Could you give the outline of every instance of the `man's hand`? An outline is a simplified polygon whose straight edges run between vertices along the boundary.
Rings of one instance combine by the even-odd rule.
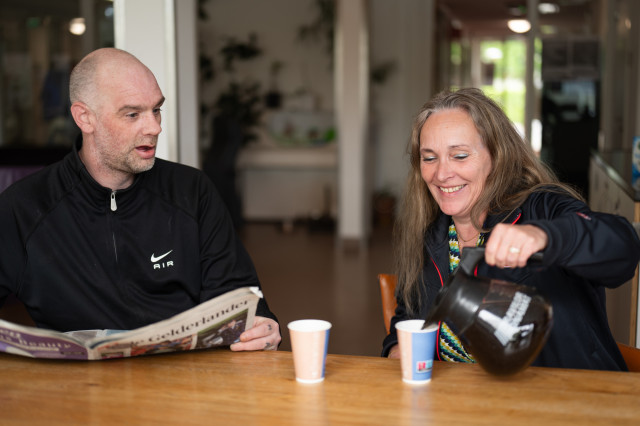
[[[281,340],[278,323],[272,319],[258,316],[256,316],[253,327],[242,333],[240,337],[240,342],[232,344],[229,348],[233,351],[275,350],[276,350]]]
[[[399,345],[395,344],[390,350],[388,356],[388,358],[393,359],[398,359],[400,358],[400,354]]]

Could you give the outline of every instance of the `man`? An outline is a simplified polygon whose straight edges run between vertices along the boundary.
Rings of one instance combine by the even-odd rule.
[[[22,300],[37,326],[64,331],[82,329],[132,329],[164,319],[233,289],[244,286],[260,286],[251,260],[235,234],[230,218],[212,183],[199,170],[155,158],[155,150],[161,127],[161,109],[164,97],[151,71],[131,54],[113,47],[90,52],[73,70],[70,79],[71,114],[82,133],[71,152],[61,161],[17,183],[0,194],[0,306],[10,292]],[[261,298],[253,327],[242,334],[239,342],[232,345],[231,350],[276,349],[281,339],[278,325],[265,300]]]

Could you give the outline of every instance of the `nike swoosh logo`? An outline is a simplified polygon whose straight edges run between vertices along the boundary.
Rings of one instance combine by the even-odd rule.
[[[164,254],[157,257],[153,256],[155,255],[153,253],[150,259],[152,263],[154,263],[162,259],[171,253],[174,250],[170,250],[170,251]]]

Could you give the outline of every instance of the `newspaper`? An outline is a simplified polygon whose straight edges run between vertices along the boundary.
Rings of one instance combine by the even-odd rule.
[[[226,346],[237,341],[244,330],[253,326],[258,300],[263,296],[258,287],[244,287],[226,293],[167,319],[133,330],[81,330],[66,333],[15,324],[0,319],[0,351],[35,358],[71,359],[76,360],[97,360],[163,353]]]

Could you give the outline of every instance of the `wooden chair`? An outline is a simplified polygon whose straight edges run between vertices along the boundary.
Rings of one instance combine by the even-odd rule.
[[[391,319],[394,315],[397,304],[395,296],[395,290],[397,283],[397,277],[393,274],[379,274],[378,279],[380,287],[382,304],[383,317],[387,335],[389,332]]]
[[[640,349],[618,342],[618,346],[620,350],[630,372],[640,372]]]

